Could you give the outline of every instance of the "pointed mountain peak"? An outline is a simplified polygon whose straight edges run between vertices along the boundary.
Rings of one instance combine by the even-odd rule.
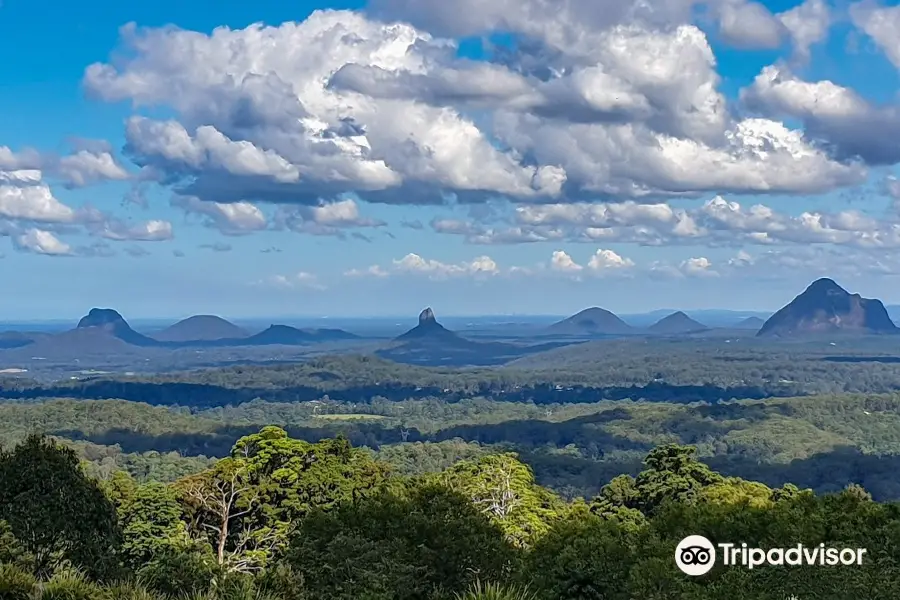
[[[419,325],[425,325],[437,322],[433,311],[429,306],[420,313],[418,319]]]
[[[394,339],[399,340],[405,340],[413,338],[428,338],[439,339],[458,338],[457,334],[448,330],[437,322],[433,311],[429,306],[419,314],[418,325]]]
[[[649,331],[656,333],[673,334],[692,333],[706,330],[708,328],[690,317],[682,311],[676,311],[661,319],[657,322],[649,327]]]

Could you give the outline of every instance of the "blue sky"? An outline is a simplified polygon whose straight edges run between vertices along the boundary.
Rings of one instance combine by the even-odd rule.
[[[567,314],[595,304],[626,314],[663,307],[765,310],[778,308],[817,276],[830,275],[853,291],[899,303],[900,186],[894,178],[900,140],[900,9],[892,2],[673,0],[647,10],[642,2],[521,0],[374,0],[370,3],[184,2],[70,4],[54,0],[5,0],[0,8],[0,53],[10,59],[0,64],[0,279],[0,320],[76,318],[93,306],[111,306],[133,319],[211,313],[234,317],[408,315],[430,304],[440,314]]]

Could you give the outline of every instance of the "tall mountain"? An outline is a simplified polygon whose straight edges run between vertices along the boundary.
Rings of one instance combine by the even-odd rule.
[[[850,333],[896,333],[898,329],[889,316],[881,300],[863,298],[858,294],[851,294],[831,279],[823,278],[813,282],[807,289],[767,320],[756,335],[761,336],[783,337],[823,333],[845,332]]]
[[[133,330],[119,313],[112,309],[92,308],[87,315],[82,318],[76,326],[76,330],[88,330],[92,333],[104,333],[128,344],[142,346],[160,345],[158,342]]]
[[[706,326],[692,319],[683,312],[677,311],[661,319],[649,327],[648,331],[652,333],[664,335],[674,335],[700,332],[709,329]]]
[[[249,335],[247,331],[220,317],[212,315],[195,315],[180,321],[153,335],[154,339],[165,342],[211,341],[235,338],[244,338]]]
[[[431,308],[426,308],[419,315],[418,324],[414,327],[391,341],[390,345],[377,351],[377,355],[400,363],[427,365],[493,365],[506,363],[523,355],[558,347],[559,344],[544,344],[533,346],[524,346],[499,342],[478,342],[463,337],[438,323]]]
[[[633,333],[634,329],[612,312],[598,307],[590,307],[552,325],[548,328],[554,333],[575,335],[596,334],[624,334]]]
[[[437,322],[433,310],[429,307],[423,310],[419,315],[417,325],[403,334],[393,339],[397,342],[405,342],[415,340],[429,341],[460,342],[477,343],[466,340],[454,332],[447,329]]]

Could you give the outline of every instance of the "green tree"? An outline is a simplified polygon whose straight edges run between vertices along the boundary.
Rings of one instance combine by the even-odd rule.
[[[11,451],[0,451],[0,521],[6,521],[12,534],[24,547],[32,562],[31,567],[36,576],[47,577],[65,560],[98,575],[111,570],[121,539],[115,508],[96,482],[85,476],[73,451],[41,436],[30,436]]]
[[[374,460],[370,453],[352,448],[347,440],[339,437],[314,444],[290,438],[282,428],[266,427],[258,433],[241,438],[235,445],[230,457],[221,460],[208,470],[182,480],[177,485],[189,507],[192,537],[210,540],[219,564],[228,571],[252,572],[261,570],[286,547],[290,533],[304,517],[314,510],[329,510],[341,504],[365,497],[387,481],[388,470],[385,465]]]
[[[306,518],[294,536],[286,561],[302,578],[311,596],[319,600],[349,600],[359,598],[374,600],[428,600],[464,592],[477,581],[504,581],[520,555],[508,542],[504,533],[464,496],[440,486],[413,486],[401,495],[385,492],[355,503],[342,505],[329,512],[317,511]]]
[[[152,557],[168,549],[188,547],[191,543],[184,517],[184,509],[177,492],[172,486],[155,482],[151,482],[137,487],[123,503],[119,512],[123,535],[123,554],[126,560],[131,566],[136,568],[150,561]]]
[[[562,499],[546,489],[536,484],[532,470],[513,453],[506,453],[485,456],[472,460],[461,461],[437,476],[435,480],[468,498],[476,508],[498,525],[513,545],[523,548],[528,547],[548,531],[552,523],[565,513],[566,507]]]

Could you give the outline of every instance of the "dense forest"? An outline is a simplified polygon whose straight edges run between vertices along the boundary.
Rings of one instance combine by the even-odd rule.
[[[495,453],[463,460],[433,474],[406,476],[340,437],[313,443],[293,439],[280,427],[267,427],[238,440],[226,457],[170,483],[139,482],[120,470],[99,479],[86,472],[73,450],[36,434],[0,454],[0,596],[6,600],[159,600],[166,598],[217,600],[407,600],[711,599],[857,598],[892,600],[900,596],[900,505],[879,503],[857,485],[834,494],[818,495],[790,484],[778,488],[722,475],[698,459],[694,447],[668,444],[650,450],[637,477],[618,475],[590,499],[570,502],[535,482],[531,469],[513,453]],[[679,571],[673,558],[680,539],[699,533],[718,543],[746,543],[764,549],[797,546],[866,549],[864,562],[831,566],[765,566],[753,569],[721,563],[701,577],[690,577]]]
[[[493,369],[441,369],[401,365],[368,356],[321,357],[293,365],[235,367],[143,376],[102,376],[48,383],[12,376],[0,384],[0,600],[203,598],[225,600],[303,599],[596,598],[897,598],[894,539],[900,529],[900,480],[900,361],[878,348],[791,347],[793,355],[763,346],[722,349],[722,344],[658,341],[654,344],[584,343],[581,352],[555,351],[538,366],[526,361]],[[676,544],[687,532],[765,544],[837,542],[868,547],[873,563],[822,574],[820,569],[760,570],[722,569],[700,579],[682,576],[671,559]]]

